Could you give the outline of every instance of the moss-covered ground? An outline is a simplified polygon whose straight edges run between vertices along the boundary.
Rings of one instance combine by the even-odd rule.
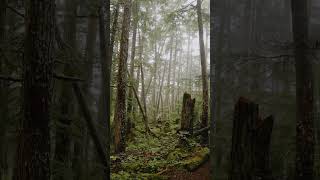
[[[171,127],[159,126],[155,128],[151,128],[151,131],[157,136],[147,135],[143,132],[143,128],[139,129],[139,127],[134,129],[131,136],[132,137],[128,142],[125,154],[113,155],[111,157],[111,164],[112,180],[147,179],[155,180],[170,179],[170,171],[175,170],[190,172],[195,170],[208,160],[209,154],[209,148],[200,146],[197,139],[188,138],[188,140],[183,143],[180,142],[181,136],[177,132],[178,125],[167,125]]]

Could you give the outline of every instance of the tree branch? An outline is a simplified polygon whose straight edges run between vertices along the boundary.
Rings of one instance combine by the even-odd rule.
[[[14,13],[23,18],[26,16],[22,13],[21,13],[14,8],[8,5],[5,7],[7,8],[13,12]]]
[[[86,80],[83,79],[79,79],[81,78],[67,76],[56,74],[54,74],[54,78],[61,80],[67,81],[78,82],[82,82]]]
[[[23,80],[23,79],[15,77],[6,76],[4,75],[0,75],[0,80],[8,81],[17,82],[22,82]]]

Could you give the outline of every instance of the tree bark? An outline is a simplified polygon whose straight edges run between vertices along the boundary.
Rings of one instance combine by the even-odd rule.
[[[0,118],[1,116],[0,125],[1,125],[0,130],[0,179],[5,177],[5,176],[7,172],[7,163],[6,144],[6,138],[5,136],[7,131],[6,130],[8,119],[8,93],[9,89],[8,82],[0,80]],[[6,47],[4,45],[4,44],[6,40],[6,18],[7,16],[6,11],[6,7],[7,1],[5,0],[0,0],[0,46]],[[5,72],[6,68],[3,57],[4,56],[0,55],[0,72],[3,73]]]
[[[128,81],[132,82],[130,83],[133,87],[135,85],[134,80],[135,82],[134,75],[135,63],[136,45],[137,34],[138,16],[138,3],[139,2],[135,1],[133,7],[133,30],[132,41],[131,54],[130,71],[130,75],[131,79]],[[131,89],[129,89],[128,100],[128,105],[127,110],[128,114],[127,123],[127,134],[128,136],[131,132],[132,122],[134,116],[133,99],[133,90]]]
[[[272,180],[270,162],[270,144],[271,136],[273,125],[274,120],[272,116],[269,117],[262,121],[259,116],[259,106],[248,100],[244,98],[240,98],[235,107],[233,125],[232,138],[231,161],[231,169],[229,179],[232,180]]]
[[[167,114],[169,119],[170,111],[171,107],[170,106],[170,101],[171,85],[171,73],[173,57],[173,49],[174,39],[172,34],[170,42],[170,52],[169,63],[168,70],[167,83],[167,87],[165,97],[165,102],[168,106],[168,112]]]
[[[112,57],[110,45],[110,0],[100,0],[99,19],[99,29],[100,43],[99,41],[100,49],[100,56],[101,72],[102,76],[101,81],[101,85],[100,104],[98,112],[98,118],[97,122],[101,124],[105,131],[106,147],[106,157],[110,156],[110,120],[111,112],[110,114],[111,108],[111,91],[110,87],[111,81],[111,73]],[[109,157],[107,160],[104,165],[105,165],[104,173],[105,179],[110,180],[110,164]]]
[[[195,99],[192,99],[190,94],[186,93],[184,93],[182,106],[181,117],[181,130],[184,131],[188,131],[192,136],[193,130],[194,115]]]
[[[127,114],[126,113],[126,87],[127,79],[126,75],[127,69],[128,47],[129,35],[130,28],[131,6],[131,0],[125,0],[123,6],[124,4],[124,12],[122,26],[122,30],[120,46],[120,52],[118,69],[117,86],[117,96],[116,105],[115,109],[116,109],[114,121],[115,123],[115,151],[116,153],[120,153],[125,151],[125,131]]]
[[[313,128],[314,121],[313,106],[314,108],[313,86],[314,84],[313,79],[312,64],[311,59],[307,56],[308,51],[309,29],[309,21],[308,4],[311,1],[291,0],[292,10],[292,22],[293,28],[294,50],[296,73],[296,95],[297,109],[296,138],[296,180],[300,180],[304,179],[313,180],[314,178],[314,174],[313,170],[314,166],[314,132]]]
[[[147,111],[146,98],[145,88],[144,77],[144,73],[142,64],[140,64],[141,75],[142,87],[142,98],[141,96],[143,103],[144,111],[145,119],[144,117],[144,122],[146,134],[150,133],[149,132],[148,119]]]
[[[119,12],[120,4],[118,1],[114,10],[113,20],[111,32],[111,40],[110,40],[111,42],[110,46],[111,50],[111,55],[113,58],[114,50],[115,39],[117,32],[118,24]]]
[[[65,82],[61,82],[61,93],[59,98],[60,114],[57,123],[55,140],[56,142],[54,158],[55,162],[58,163],[54,165],[60,166],[63,165],[62,172],[57,174],[54,178],[56,180],[66,180],[71,178],[67,176],[71,171],[71,154],[70,150],[71,142],[71,126],[72,120],[70,115],[74,113],[72,103],[70,103],[74,101],[72,94],[72,88],[70,84],[66,84]],[[68,51],[73,51],[72,54],[76,54],[77,47],[76,46],[76,24],[76,14],[77,4],[74,0],[70,0],[65,2],[65,12],[64,23],[64,42],[67,43],[70,48],[64,50],[67,55]],[[63,74],[67,76],[72,76],[72,68],[69,62],[63,66]],[[58,169],[61,167],[56,167],[54,168]],[[67,171],[69,173],[63,173]]]
[[[214,47],[214,19],[214,3],[217,1],[211,0],[210,1],[210,124],[210,153],[210,173],[211,177],[214,177],[216,168],[215,165],[215,155],[213,149],[214,151],[215,145],[214,139],[215,135],[216,121],[215,115],[216,113],[215,109],[216,107],[216,85],[215,76],[216,70],[214,69],[216,64],[216,60],[214,54],[215,54]]]
[[[24,117],[21,128],[19,132],[17,152],[16,163],[16,167],[14,175],[14,179],[19,180],[50,180],[50,130],[49,126],[50,122],[50,112],[53,83],[54,52],[55,26],[55,2],[50,0],[37,1],[35,0],[29,0],[26,16],[26,30],[25,43],[24,66],[23,99],[23,103]]]
[[[98,134],[96,129],[87,104],[85,99],[82,93],[78,84],[77,83],[73,83],[73,89],[76,96],[82,113],[83,113],[85,121],[86,121],[89,132],[92,137],[98,156],[99,154],[99,159],[106,169],[110,167],[110,163],[109,156],[106,154],[109,152],[106,152],[102,142]],[[104,178],[107,180],[110,180],[110,174],[106,174],[108,175]]]
[[[202,83],[203,98],[202,111],[201,122],[201,126],[202,128],[207,127],[208,123],[208,89],[207,70],[207,65],[206,61],[204,45],[203,34],[203,26],[201,8],[201,0],[197,0],[197,12],[198,18],[199,38],[200,49],[201,63]],[[204,132],[202,135],[202,144],[208,144],[208,132]]]

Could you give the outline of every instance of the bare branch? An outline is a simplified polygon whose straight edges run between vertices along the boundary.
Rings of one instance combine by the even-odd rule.
[[[8,76],[2,75],[0,75],[0,80],[8,81],[17,82],[22,82],[23,80],[23,79],[15,77]]]
[[[14,13],[23,18],[26,16],[22,13],[21,13],[14,8],[8,5],[7,4],[7,8],[13,12]]]
[[[61,80],[75,82],[82,82],[86,80],[75,77],[71,77],[62,75],[54,74],[54,78]]]

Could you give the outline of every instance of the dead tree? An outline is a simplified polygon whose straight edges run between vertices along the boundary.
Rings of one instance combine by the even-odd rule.
[[[263,120],[259,116],[259,106],[248,100],[244,98],[240,98],[235,107],[234,117],[233,124],[232,141],[231,158],[231,170],[229,180],[272,180],[269,158],[269,153],[271,136],[274,118],[271,116]]]
[[[181,115],[181,127],[180,131],[188,131],[190,135],[191,134],[193,133],[193,127],[194,115],[195,99],[192,99],[190,94],[186,93],[184,93],[183,100]]]

